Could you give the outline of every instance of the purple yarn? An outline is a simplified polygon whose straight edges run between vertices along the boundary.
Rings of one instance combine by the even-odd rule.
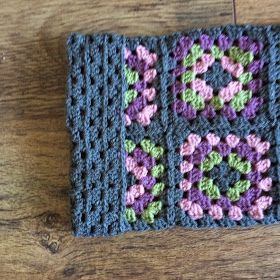
[[[232,120],[236,119],[237,115],[235,111],[231,106],[227,105],[225,105],[222,109],[221,111],[224,116],[230,120]]]
[[[263,99],[259,97],[253,97],[248,103],[246,107],[242,111],[242,116],[246,117],[247,119],[251,119],[255,117],[256,115],[257,110],[260,108],[263,103]]]
[[[144,75],[145,71],[149,69],[149,65],[143,60],[141,61],[140,61],[136,64],[136,68],[135,68],[137,72],[141,75]]]
[[[201,47],[205,50],[211,49],[212,45],[213,47],[214,40],[212,38],[205,34],[201,35],[200,39],[200,43]]]
[[[204,210],[206,210],[210,208],[211,206],[211,202],[209,197],[205,195],[204,195],[202,191],[196,188],[193,188],[188,191],[188,199],[193,202],[197,202],[202,208]]]
[[[220,142],[217,146],[217,150],[221,156],[222,155],[224,157],[229,155],[231,152],[231,148],[228,144],[224,143],[222,143]]]
[[[172,93],[176,94],[176,95],[186,90],[186,85],[179,82],[177,80],[174,85],[172,85],[171,89]]]
[[[261,42],[253,42],[250,46],[249,50],[255,55],[259,53],[263,50],[263,43]]]
[[[146,87],[146,82],[143,80],[139,80],[135,83],[134,88],[134,89],[138,91],[138,92],[142,92]]]
[[[156,179],[152,176],[146,176],[142,178],[141,179],[140,181],[143,186],[148,190],[152,189],[152,188],[156,183]]]
[[[202,171],[198,170],[200,169],[194,168],[188,173],[188,181],[192,183],[198,182],[202,179],[203,175]]]
[[[218,39],[218,44],[220,49],[224,51],[225,51],[231,47],[233,42],[232,41],[230,38],[222,34],[221,34]]]
[[[253,171],[249,172],[246,176],[246,178],[252,182],[257,183],[262,179],[261,173],[260,173],[256,171]]]
[[[138,114],[138,110],[134,107],[136,106],[131,105],[127,108],[126,113],[129,117],[132,121],[133,120],[137,119]]]
[[[188,51],[192,46],[193,44],[193,40],[191,38],[187,37],[182,37],[181,39],[180,37],[179,44],[182,48],[183,48]]]
[[[130,55],[127,60],[127,64],[129,68],[134,69],[135,69],[137,64],[138,60],[136,55]]]
[[[229,200],[230,199],[224,196],[220,196],[222,197],[217,201],[217,205],[221,207],[224,210],[229,210],[229,209],[231,206],[231,201]]]
[[[247,143],[239,142],[236,147],[237,148],[235,148],[238,154],[241,158],[246,158],[246,159],[250,158],[252,151],[252,149]]]
[[[239,39],[239,46],[242,50],[246,51],[249,50],[251,44],[251,40],[246,36],[241,36]]]
[[[184,66],[180,65],[176,67],[173,71],[173,76],[178,77],[176,76],[181,76],[186,70],[186,68]]]
[[[186,106],[186,103],[180,100],[176,100],[174,104],[172,106],[173,111],[178,113],[179,114],[183,112]]]
[[[196,111],[191,105],[186,103],[185,107],[184,107],[182,112],[182,116],[189,120],[191,120],[195,118],[196,118]]]
[[[252,74],[256,74],[260,72],[260,71],[263,67],[264,66],[264,62],[261,60],[256,60],[254,61],[248,65],[248,71],[252,73]]]
[[[203,109],[202,115],[209,119],[211,119],[215,117],[216,115],[216,113],[214,107],[210,105],[207,105],[204,110]]]
[[[252,90],[252,93],[256,93],[260,91],[262,87],[262,80],[260,79],[255,79],[251,80],[248,84],[248,88],[251,92]]]
[[[134,157],[137,162],[138,163],[142,164],[149,170],[153,167],[155,166],[156,162],[154,158],[145,153],[142,149],[138,148],[136,148],[133,153]]]
[[[139,198],[135,201],[132,207],[134,210],[136,214],[142,214],[145,208],[146,207],[147,207],[149,203],[153,201],[154,197],[153,195],[147,192],[146,192]]]

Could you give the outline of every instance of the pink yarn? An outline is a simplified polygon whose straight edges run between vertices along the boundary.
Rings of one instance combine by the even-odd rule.
[[[201,219],[203,216],[203,210],[200,205],[196,203],[192,203],[188,212],[189,216],[193,218],[194,220]]]
[[[271,164],[271,161],[269,159],[266,159],[262,160],[256,163],[255,167],[257,171],[262,172],[260,173],[265,173],[269,168]]]
[[[206,101],[210,101],[213,97],[213,89],[212,87],[207,85],[205,81],[200,79],[195,79],[197,80],[193,80],[190,85],[193,90],[198,92],[201,97]]]
[[[151,121],[151,117],[155,114],[157,110],[157,105],[155,104],[151,104],[153,105],[148,105],[140,112],[139,112],[137,116],[137,120],[141,125],[145,126],[149,125]]]
[[[153,88],[147,88],[142,91],[142,96],[146,97],[148,101],[151,101],[149,102],[153,101],[156,95],[156,90]]]
[[[244,72],[244,70],[243,66],[239,63],[237,63],[235,64],[229,57],[225,56],[221,58],[221,64],[224,70],[225,70],[231,74],[233,76],[237,78]]]
[[[229,213],[228,214],[231,219],[237,221],[241,220],[243,216],[242,211],[238,206],[231,206],[229,210]]]
[[[155,77],[157,73],[155,69],[150,69],[144,72],[144,76],[143,78],[145,82],[152,82]]]
[[[126,205],[132,205],[135,201],[135,199],[139,197],[145,193],[145,190],[143,185],[132,185],[126,193]]]
[[[216,205],[212,205],[209,210],[209,212],[208,212],[210,216],[212,216],[213,219],[218,220],[222,219],[223,217],[223,209],[219,206],[215,204]]]
[[[201,137],[199,135],[192,133],[187,137],[188,142],[193,146],[196,147],[200,144],[201,140]]]
[[[231,81],[227,86],[227,87],[222,88],[219,92],[219,97],[225,101],[225,102],[229,102],[235,95],[236,94],[242,90],[242,83],[238,81]]]
[[[195,146],[191,144],[186,142],[187,143],[184,143],[181,147],[180,152],[181,156],[189,155],[193,154],[193,153],[195,150]]]
[[[241,139],[236,136],[237,135],[230,134],[226,137],[226,141],[228,145],[232,148],[235,148],[238,144],[240,140]]]
[[[183,161],[180,165],[180,170],[182,174],[183,174],[192,170],[194,165],[193,164],[186,161]]]
[[[220,137],[217,136],[213,133],[209,133],[206,137],[206,138],[210,145],[211,144],[212,146],[216,146],[220,141]]]
[[[185,191],[189,190],[190,188],[191,190],[192,185],[188,180],[184,179],[179,183],[180,190],[181,189]]]
[[[263,179],[258,183],[258,187],[263,190],[266,191],[270,191],[272,186],[272,179],[270,177],[266,177],[268,178]]]

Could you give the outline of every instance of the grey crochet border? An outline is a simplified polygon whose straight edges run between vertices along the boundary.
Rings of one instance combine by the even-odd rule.
[[[76,236],[109,236],[132,230],[140,231],[144,230],[169,228],[177,225],[191,228],[249,226],[259,224],[270,224],[278,222],[280,218],[279,200],[280,196],[280,170],[279,166],[280,146],[279,104],[280,86],[280,26],[244,26],[228,25],[228,26],[179,32],[164,36],[149,36],[127,37],[112,33],[102,34],[96,33],[91,35],[71,34],[67,41],[69,68],[67,85],[68,89],[67,104],[67,126],[70,132],[72,144],[71,198],[73,231]],[[275,183],[271,193],[274,203],[262,221],[257,221],[246,215],[238,223],[226,217],[219,221],[214,220],[206,214],[202,219],[195,221],[176,205],[182,197],[182,191],[175,187],[183,176],[176,170],[181,160],[175,151],[191,131],[204,136],[210,131],[222,137],[231,132],[243,137],[254,131],[271,143],[270,158],[273,163],[269,174]],[[230,123],[220,115],[210,122],[199,115],[192,123],[184,120],[171,111],[170,107],[174,100],[174,95],[168,91],[174,80],[170,72],[175,66],[175,61],[169,54],[175,47],[181,35],[187,35],[196,40],[202,32],[215,38],[222,32],[227,34],[230,38],[235,39],[246,33],[250,38],[265,42],[262,57],[268,65],[263,72],[263,79],[267,82],[261,93],[266,102],[256,118],[249,121],[241,117]],[[152,226],[141,220],[129,224],[125,218],[125,192],[127,188],[124,148],[124,141],[127,136],[137,143],[147,136],[153,141],[163,146],[168,152],[164,160],[168,168],[165,180],[168,186],[162,197],[164,208]],[[124,46],[133,49],[140,44],[157,53],[160,58],[156,67],[159,78],[155,85],[158,93],[156,101],[160,108],[152,122],[146,129],[136,123],[125,129],[123,117],[124,100],[122,94],[127,87],[124,76]]]

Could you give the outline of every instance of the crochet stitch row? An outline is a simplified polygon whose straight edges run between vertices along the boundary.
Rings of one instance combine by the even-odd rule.
[[[280,98],[280,58],[280,26],[236,26],[230,25],[218,28],[198,29],[166,36],[127,37],[116,34],[94,34],[90,35],[72,34],[68,40],[68,56],[70,68],[68,79],[67,124],[71,134],[73,163],[71,176],[72,188],[71,195],[73,230],[76,236],[107,236],[133,230],[164,229],[175,225],[194,228],[246,226],[277,223],[280,218],[279,150],[280,136],[279,114]]]

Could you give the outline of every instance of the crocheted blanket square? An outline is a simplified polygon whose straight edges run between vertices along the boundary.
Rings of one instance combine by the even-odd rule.
[[[71,34],[67,42],[69,64],[67,106],[67,126],[70,132],[72,144],[71,196],[73,231],[76,236],[110,236],[129,231],[155,230],[179,226],[190,228],[250,226],[260,224],[272,224],[280,221],[280,170],[279,166],[280,152],[280,125],[279,121],[280,91],[280,26],[243,26],[229,25],[221,27],[173,33],[165,36],[151,36],[129,37],[113,33]]]

